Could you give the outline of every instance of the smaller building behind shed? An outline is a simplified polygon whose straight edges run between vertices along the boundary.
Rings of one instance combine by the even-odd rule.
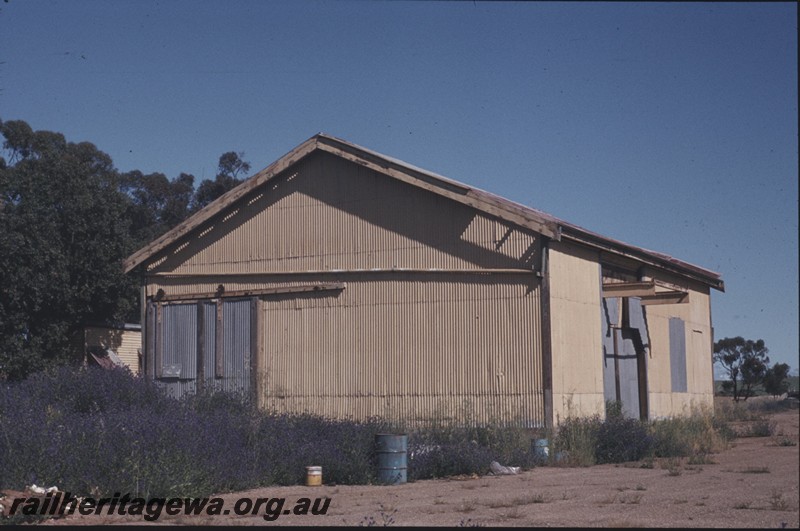
[[[134,375],[139,375],[141,371],[141,349],[142,339],[141,324],[126,324],[116,325],[85,325],[83,332],[83,354],[85,363],[96,363],[106,368],[110,368],[116,365],[120,365],[129,368]]]

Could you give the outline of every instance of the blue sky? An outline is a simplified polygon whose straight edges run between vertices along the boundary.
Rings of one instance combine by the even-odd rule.
[[[111,156],[119,170],[160,171],[173,178],[182,172],[213,179],[220,153],[243,150],[255,172],[319,131],[329,134],[541,210],[604,235],[664,253],[722,273],[727,291],[711,295],[716,337],[764,338],[772,360],[798,367],[798,231],[797,8],[795,3],[716,3],[296,1],[11,0],[0,4],[0,119],[25,119],[33,128],[63,132],[70,141],[91,141]]]

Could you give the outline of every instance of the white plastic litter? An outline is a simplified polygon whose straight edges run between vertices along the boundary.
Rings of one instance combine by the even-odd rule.
[[[30,485],[32,486],[27,487],[27,490],[33,493],[38,494],[44,494],[58,492],[58,488],[55,486],[49,487],[51,488],[40,487],[35,484]]]
[[[504,466],[493,460],[490,465],[490,469],[493,474],[498,475],[517,475],[520,471],[520,467],[516,467]]]

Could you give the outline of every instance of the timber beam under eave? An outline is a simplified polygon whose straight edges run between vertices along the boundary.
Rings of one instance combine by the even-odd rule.
[[[314,292],[329,291],[340,291],[345,289],[345,283],[337,282],[339,283],[330,283],[307,285],[286,286],[246,290],[226,291],[222,285],[214,292],[210,292],[179,294],[165,294],[162,289],[154,296],[149,298],[155,302],[160,302],[179,301],[184,302],[205,299],[240,298],[255,297],[261,297],[273,295],[287,295]]]
[[[641,304],[644,305],[671,304],[684,304],[689,302],[689,293],[682,291],[670,291],[657,292],[656,294],[641,297]]]
[[[641,281],[639,282],[630,282],[604,283],[602,287],[603,298],[622,297],[644,297],[656,295],[655,285],[655,281]]]

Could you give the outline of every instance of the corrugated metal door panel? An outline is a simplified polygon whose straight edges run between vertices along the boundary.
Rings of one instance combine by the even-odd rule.
[[[215,370],[216,322],[216,304],[212,302],[203,302],[202,307],[203,331],[203,347],[204,382],[206,389],[215,389]]]
[[[145,333],[145,351],[143,372],[146,376],[152,380],[155,376],[155,359],[156,329],[156,304],[152,302],[148,302],[146,306],[146,326],[143,332]]]
[[[617,322],[617,315],[619,304],[619,298],[603,298],[601,319],[603,336],[603,371],[604,397],[606,401],[614,401],[617,399],[616,394],[615,349],[614,330],[611,326]]]
[[[648,369],[648,360],[650,349],[650,338],[647,323],[646,307],[641,304],[641,299],[637,297],[631,297],[629,300],[628,325],[634,340],[637,359],[637,368],[639,415],[634,418],[649,419],[649,392]]]
[[[627,417],[636,419],[640,418],[639,395],[638,364],[636,346],[629,329],[617,330],[619,353],[617,354],[619,366],[620,392],[620,401],[622,405],[623,414]]]
[[[672,392],[687,392],[686,342],[685,331],[685,324],[683,320],[673,316],[669,321],[670,357],[671,384]]]
[[[161,378],[157,379],[158,384],[174,397],[179,398],[187,394],[196,392],[197,357],[197,319],[196,306],[192,304],[163,304],[161,324],[157,328],[157,336],[156,341],[161,343]]]
[[[180,365],[180,379],[196,379],[197,325],[196,305],[192,304],[170,304],[163,307],[162,335],[163,347],[163,365]]]
[[[229,392],[248,393],[250,385],[250,332],[251,328],[250,311],[250,299],[223,301],[223,358],[224,374],[221,380],[222,389]]]

